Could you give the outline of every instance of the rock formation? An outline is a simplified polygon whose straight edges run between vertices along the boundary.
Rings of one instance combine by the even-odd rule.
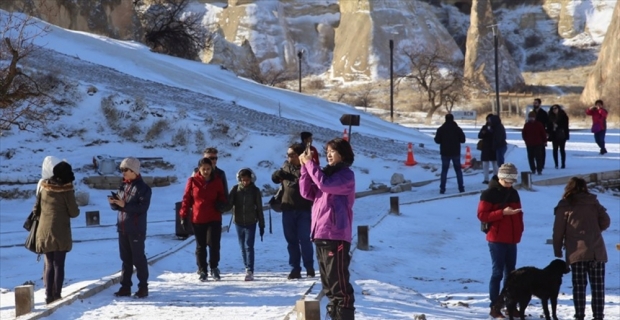
[[[608,29],[600,51],[596,65],[590,74],[581,97],[581,101],[586,104],[592,104],[595,100],[600,99],[607,102],[606,105],[610,106],[615,104],[616,108],[620,99],[620,40],[620,9],[620,1],[617,2],[613,13],[613,17]]]
[[[29,12],[33,15],[52,24],[68,29],[88,32],[125,40],[140,40],[142,36],[142,29],[133,5],[133,0],[110,0],[88,1],[60,0],[53,1],[45,0],[32,0],[28,1],[18,0],[0,0],[0,9],[11,11],[16,10],[24,12]]]
[[[476,82],[486,88],[494,90],[495,86],[494,41],[493,30],[488,26],[496,23],[489,0],[473,0],[470,24],[467,35],[465,62],[464,72],[465,77]],[[524,84],[524,80],[518,67],[506,48],[498,29],[497,31],[499,39],[498,44],[498,49],[499,91],[519,90]]]

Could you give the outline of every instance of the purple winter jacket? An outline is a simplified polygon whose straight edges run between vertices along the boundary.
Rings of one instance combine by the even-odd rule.
[[[353,213],[352,209],[355,198],[355,179],[354,172],[348,167],[344,166],[330,176],[325,175],[321,170],[318,164],[312,161],[308,161],[301,169],[301,174],[299,182],[301,196],[307,199],[313,201],[310,239],[342,240],[350,243],[352,240],[352,227]]]

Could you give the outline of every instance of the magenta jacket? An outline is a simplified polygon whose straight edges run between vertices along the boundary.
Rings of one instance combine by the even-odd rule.
[[[588,108],[587,110],[586,108],[586,114],[590,116],[592,116],[592,125],[591,132],[596,133],[606,129],[606,118],[608,113],[606,112],[608,111],[603,108],[601,108],[597,110],[592,110]]]
[[[343,166],[330,176],[326,175],[314,161],[308,161],[301,169],[301,176],[299,182],[301,196],[307,199],[313,201],[310,239],[341,240],[351,243],[352,239],[352,227],[353,213],[352,209],[355,199],[355,179],[354,172],[347,166]]]

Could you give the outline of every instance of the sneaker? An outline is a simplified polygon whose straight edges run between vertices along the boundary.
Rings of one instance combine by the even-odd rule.
[[[134,297],[139,298],[143,298],[148,297],[149,293],[148,292],[148,287],[140,287],[138,291],[134,294]]]
[[[126,297],[131,296],[131,288],[129,287],[121,287],[118,291],[113,294],[117,297]]]
[[[315,270],[313,269],[308,269],[307,272],[307,277],[310,278],[314,278],[315,276]]]
[[[295,279],[301,279],[301,271],[298,271],[294,270],[292,271],[291,271],[287,278],[288,279],[290,280]]]
[[[203,282],[206,282],[208,278],[207,274],[204,272],[200,272],[199,280]]]
[[[252,271],[248,271],[246,272],[245,281],[252,281],[254,280],[253,273]]]
[[[220,272],[218,268],[215,268],[211,269],[211,274],[214,279],[214,280],[218,281],[221,280],[220,273]]]
[[[489,315],[494,319],[504,319],[506,318],[501,312],[499,309],[492,307],[491,308]]]

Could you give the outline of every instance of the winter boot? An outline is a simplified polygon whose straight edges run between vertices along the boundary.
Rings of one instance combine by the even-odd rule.
[[[316,276],[315,271],[314,269],[307,269],[307,277],[310,278],[314,278]]]
[[[294,279],[301,279],[301,271],[299,270],[292,270],[288,276],[287,279],[291,280]]]
[[[208,278],[207,274],[204,272],[200,272],[199,279],[202,282],[206,282]]]
[[[214,280],[218,281],[221,280],[219,268],[215,268],[211,269],[211,274],[214,279]]]
[[[130,287],[126,287],[122,286],[118,291],[113,294],[117,297],[126,297],[131,296],[131,289]]]
[[[143,298],[148,297],[149,293],[148,292],[148,287],[140,287],[138,291],[134,294],[134,297],[139,298]]]

